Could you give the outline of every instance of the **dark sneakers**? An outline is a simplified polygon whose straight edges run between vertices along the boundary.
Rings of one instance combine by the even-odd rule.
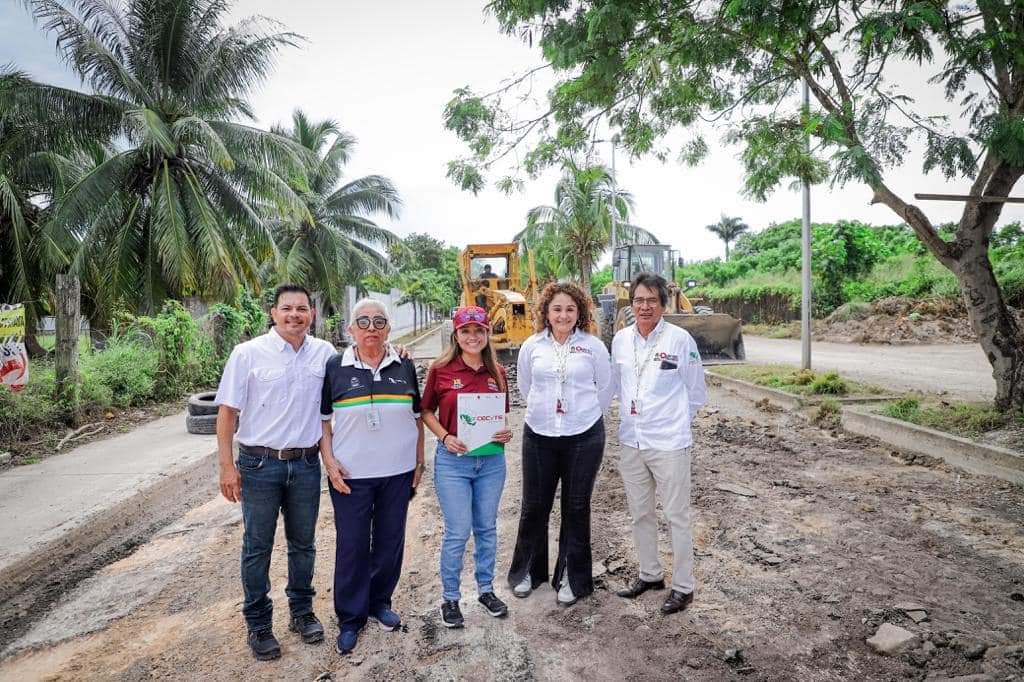
[[[617,595],[624,598],[636,598],[648,590],[665,588],[664,579],[650,582],[637,577],[630,586],[622,590],[617,591]]]
[[[380,628],[385,631],[393,631],[401,625],[401,616],[389,608],[382,608],[369,615],[370,617],[378,621]]]
[[[452,628],[460,628],[464,626],[464,619],[460,609],[458,601],[453,600],[443,601],[441,608],[442,623],[445,627]]]
[[[492,592],[486,592],[479,595],[478,600],[492,617],[505,617],[508,613],[507,605]]]
[[[673,589],[661,607],[661,612],[666,615],[672,614],[686,609],[693,600],[693,592],[685,593]]]
[[[290,619],[289,630],[298,633],[304,642],[310,644],[314,644],[322,642],[324,637],[324,629],[321,623],[313,613],[307,613]]]
[[[341,631],[336,641],[335,650],[339,655],[345,655],[351,653],[357,644],[359,634],[358,630],[345,629]]]
[[[248,631],[247,641],[254,657],[258,660],[264,661],[277,659],[281,656],[281,651],[279,643],[273,634],[271,627],[268,626],[259,630]]]

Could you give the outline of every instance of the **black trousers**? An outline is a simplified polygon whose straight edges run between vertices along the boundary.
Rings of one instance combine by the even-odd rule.
[[[569,583],[574,595],[580,597],[593,593],[590,514],[592,491],[603,457],[606,436],[602,417],[595,424],[582,433],[570,436],[551,437],[535,434],[528,424],[524,428],[522,455],[522,499],[519,529],[509,573],[509,583],[512,588],[529,575],[534,587],[548,580],[548,524],[557,485],[561,482],[561,527],[559,533],[559,551],[551,584],[557,589],[560,584],[563,570],[567,572]]]

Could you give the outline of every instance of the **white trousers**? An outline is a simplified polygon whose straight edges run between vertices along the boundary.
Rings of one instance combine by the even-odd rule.
[[[687,593],[694,591],[694,555],[691,525],[690,502],[690,478],[691,462],[690,449],[670,450],[639,449],[623,445],[619,466],[632,519],[632,529],[640,567],[640,578],[649,582],[661,580],[664,576],[658,553],[658,528],[655,493],[659,496],[670,527],[673,554],[672,589]]]

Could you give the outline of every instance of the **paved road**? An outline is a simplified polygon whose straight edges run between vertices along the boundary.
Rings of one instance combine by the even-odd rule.
[[[927,392],[946,392],[950,397],[966,400],[987,401],[994,397],[995,385],[991,369],[979,344],[959,344],[895,346],[815,342],[812,346],[812,368],[816,370],[835,370],[847,376],[867,382],[900,390],[917,390]],[[788,364],[799,365],[801,361],[801,346],[799,340],[767,338],[747,335],[744,339],[748,362],[762,364]]]

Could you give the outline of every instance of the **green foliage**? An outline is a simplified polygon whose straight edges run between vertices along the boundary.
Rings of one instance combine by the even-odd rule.
[[[881,413],[886,416],[900,420],[914,422],[920,412],[920,400],[913,398],[903,398],[883,407]]]
[[[252,338],[264,333],[267,329],[270,321],[268,314],[248,289],[241,289],[237,298],[237,306],[243,318],[243,326],[242,333],[247,337]]]
[[[602,293],[603,289],[611,282],[613,274],[612,271],[612,267],[609,265],[593,273],[591,280],[591,294],[595,297]]]
[[[158,354],[157,385],[156,397],[161,400],[180,396],[191,387],[209,378],[214,352],[209,339],[200,336],[199,326],[186,309],[178,301],[166,301],[160,313],[154,317],[138,317],[136,323],[138,328],[148,333]]]
[[[156,392],[156,386],[160,357],[158,352],[138,339],[131,339],[124,337],[109,338],[106,346],[102,351],[86,353],[81,359],[81,371],[84,378],[83,384],[87,386],[92,384],[101,385],[110,396],[91,401],[105,406],[112,405],[123,408],[139,406],[151,401]]]
[[[1022,413],[1000,412],[988,404],[956,403],[942,402],[925,404],[915,398],[905,398],[882,407],[881,413],[889,417],[966,437],[976,437],[993,430],[1009,426],[1024,419]]]
[[[840,395],[845,395],[849,390],[847,383],[835,372],[830,372],[823,375],[815,377],[810,386],[811,392],[815,394]]]

